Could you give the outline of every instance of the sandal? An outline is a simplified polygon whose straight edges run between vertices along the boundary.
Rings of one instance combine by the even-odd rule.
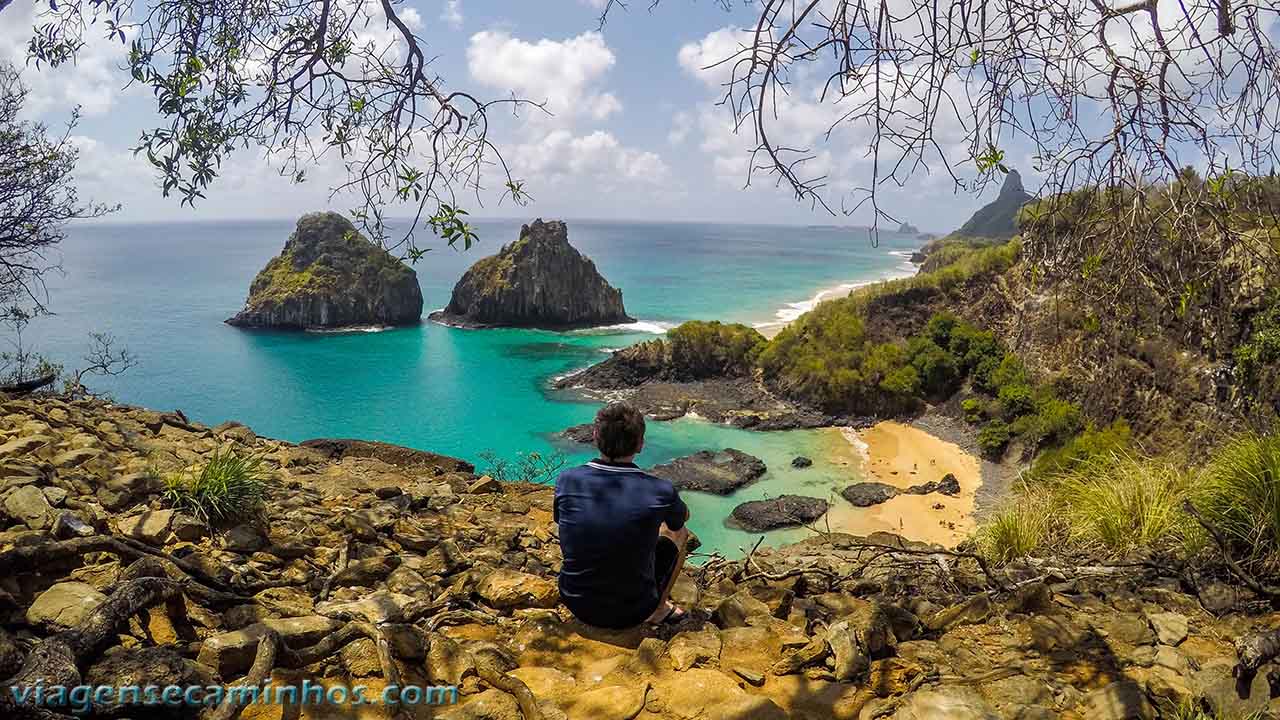
[[[667,602],[668,612],[660,619],[651,623],[656,626],[667,625],[675,625],[680,623],[688,616],[687,612],[673,603]]]

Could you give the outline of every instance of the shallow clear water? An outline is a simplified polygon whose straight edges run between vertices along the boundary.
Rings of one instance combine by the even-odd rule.
[[[90,331],[110,331],[141,359],[127,375],[93,382],[121,401],[161,409],[180,408],[192,418],[210,424],[233,418],[268,436],[297,441],[315,437],[356,437],[387,441],[479,461],[484,450],[511,457],[520,452],[567,449],[574,461],[587,459],[590,453],[554,444],[548,435],[591,418],[596,407],[548,390],[550,379],[603,359],[607,351],[655,336],[652,332],[691,319],[717,319],[757,324],[796,314],[820,289],[902,273],[902,257],[890,253],[918,247],[918,239],[883,233],[874,249],[864,231],[798,227],[569,221],[570,242],[594,260],[606,279],[623,290],[627,312],[641,321],[638,326],[563,333],[514,329],[467,331],[432,324],[370,333],[295,333],[242,331],[221,322],[242,306],[250,279],[283,245],[293,223],[264,221],[131,225],[109,224],[73,226],[63,250],[64,275],[49,282],[54,317],[41,318],[27,330],[26,341],[70,367],[76,367]],[[851,467],[827,463],[829,432],[752,433],[693,420],[651,424],[642,463],[654,464],[702,449],[734,447],[763,458],[771,471],[762,481],[728,498],[691,494],[692,525],[710,548],[733,554],[755,537],[723,527],[723,518],[739,502],[793,491],[814,494],[848,481]],[[453,284],[471,263],[519,236],[517,222],[478,222],[481,244],[468,253],[437,249],[416,265],[428,312],[446,304]],[[798,453],[819,461],[813,469],[795,472],[788,463]],[[792,539],[804,530],[770,534],[769,543]]]

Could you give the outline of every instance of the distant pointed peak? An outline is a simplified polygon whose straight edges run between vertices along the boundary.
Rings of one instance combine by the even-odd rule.
[[[1000,190],[1000,195],[1007,195],[1016,193],[1025,194],[1025,190],[1019,172],[1015,169],[1010,169],[1006,175]]]

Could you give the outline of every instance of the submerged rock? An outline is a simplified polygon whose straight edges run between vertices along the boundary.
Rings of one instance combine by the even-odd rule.
[[[828,510],[828,503],[823,499],[794,495],[784,495],[767,500],[745,502],[735,507],[729,520],[730,524],[752,532],[759,532],[779,528],[806,524],[822,516]]]
[[[225,322],[239,327],[297,329],[339,328],[353,326],[388,326],[414,324],[421,320],[423,300],[415,272],[384,249],[366,239],[347,219],[337,212],[308,213],[301,217],[279,256],[272,259],[254,279],[244,309]]]
[[[580,444],[594,444],[595,440],[594,435],[594,423],[585,423],[570,427],[558,433],[559,437],[567,441]]]
[[[688,490],[727,495],[763,476],[767,469],[763,461],[746,453],[730,448],[718,452],[702,451],[654,467],[649,471],[654,475],[671,481],[677,490]]]
[[[503,326],[559,328],[574,328],[633,322],[624,309],[621,291],[613,287],[600,275],[594,263],[569,244],[566,224],[560,221],[544,222],[540,219],[522,227],[519,239],[502,248],[500,252],[475,263],[456,284],[446,309],[431,314],[430,319],[447,324],[472,328]]]
[[[813,461],[811,458],[804,456],[796,456],[791,463],[792,467],[799,469],[807,468],[813,466]]]

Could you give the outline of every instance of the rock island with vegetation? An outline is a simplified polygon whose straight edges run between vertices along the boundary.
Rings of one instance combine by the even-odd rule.
[[[625,311],[621,291],[613,287],[601,276],[594,263],[569,244],[567,225],[561,221],[544,222],[540,219],[521,228],[519,239],[501,249],[499,253],[478,261],[458,280],[446,309],[431,314],[430,319],[449,325],[474,328],[504,326],[568,329],[635,322]]]
[[[337,212],[321,212],[302,216],[280,255],[272,259],[254,279],[244,308],[225,322],[238,327],[292,329],[330,329],[355,326],[391,326],[415,324],[421,320],[423,300],[415,272],[383,248],[371,242],[358,232],[351,222]]]

